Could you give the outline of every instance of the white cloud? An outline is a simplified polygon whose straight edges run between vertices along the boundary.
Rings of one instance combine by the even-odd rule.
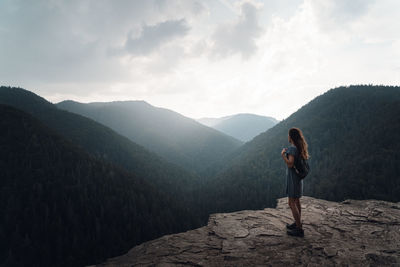
[[[247,58],[251,55],[254,54],[257,49],[256,40],[262,33],[262,28],[258,22],[258,10],[260,5],[255,4],[251,2],[243,2],[240,6],[240,14],[237,21],[218,26],[212,36],[212,51],[213,55],[228,56],[232,54],[239,53],[245,58]]]
[[[220,116],[241,112],[257,113],[283,119],[319,94],[335,86],[359,83],[400,84],[400,25],[397,21],[400,16],[400,2],[396,0],[364,1],[274,0],[265,1],[207,0],[203,1],[177,0],[115,1],[32,1],[3,0],[0,5],[0,81],[6,85],[17,85],[36,92],[54,101],[71,98],[80,101],[105,101],[131,99],[143,99],[155,105],[170,108],[191,117]],[[125,53],[113,54],[109,51],[116,48],[125,49]]]
[[[144,25],[139,36],[137,37],[133,37],[129,34],[123,49],[129,53],[133,55],[147,55],[156,50],[160,47],[177,38],[185,36],[188,32],[189,28],[184,18],[179,20],[173,20],[161,22],[155,25]]]
[[[329,30],[342,28],[347,28],[353,22],[363,16],[367,13],[370,7],[376,0],[354,0],[350,1],[346,0],[326,0],[322,1],[318,0],[306,0],[305,4],[310,6],[312,10],[313,14],[316,18],[319,26],[324,30]]]

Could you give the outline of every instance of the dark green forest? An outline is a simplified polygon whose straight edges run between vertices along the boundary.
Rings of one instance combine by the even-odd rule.
[[[0,88],[0,104],[6,104],[22,110],[30,114],[41,121],[44,124],[71,142],[79,146],[94,157],[111,163],[117,166],[125,169],[146,180],[157,187],[161,191],[166,192],[178,199],[177,205],[182,205],[190,212],[196,213],[193,208],[198,206],[199,201],[197,192],[201,178],[191,172],[168,162],[154,153],[149,152],[143,147],[133,142],[109,128],[101,124],[90,119],[74,113],[58,109],[57,106],[49,102],[43,98],[29,91],[20,88],[0,87]],[[201,225],[207,218],[199,219],[197,225]]]
[[[359,85],[332,89],[317,97],[271,129],[261,134],[243,146],[220,166],[218,175],[209,180],[207,193],[212,201],[209,205],[212,212],[224,212],[245,209],[256,209],[275,206],[277,198],[285,196],[285,165],[280,156],[280,151],[289,145],[287,140],[288,130],[292,127],[299,127],[303,132],[309,145],[311,173],[304,181],[304,195],[335,201],[341,201],[345,199],[377,199],[400,202],[400,181],[399,177],[400,169],[399,139],[400,135],[400,87]]]
[[[72,101],[64,101],[57,104],[59,108],[85,116],[109,127],[120,134],[127,137],[132,141],[143,146],[151,151],[153,151],[167,160],[197,174],[204,174],[211,165],[216,161],[231,153],[240,146],[242,142],[214,129],[205,126],[192,119],[185,117],[180,114],[167,109],[155,107],[143,101],[126,101],[104,102],[84,104]]]
[[[304,195],[335,201],[347,199],[378,199],[390,201],[400,201],[400,159],[398,138],[400,134],[400,87],[358,85],[332,89],[314,99],[287,118],[230,153],[222,153],[214,157],[202,175],[194,173],[193,168],[185,163],[171,164],[164,158],[176,155],[158,156],[111,129],[91,119],[60,109],[43,98],[21,88],[0,87],[0,103],[8,106],[1,106],[1,123],[0,190],[1,194],[0,241],[0,265],[24,266],[31,258],[34,266],[79,266],[99,262],[110,256],[123,254],[132,246],[168,233],[184,231],[205,225],[210,213],[275,207],[277,198],[285,196],[285,165],[280,156],[280,151],[289,145],[287,140],[288,130],[292,127],[299,127],[303,132],[309,145],[311,171],[304,181]],[[215,146],[215,139],[211,139],[206,146]],[[198,142],[195,135],[192,142]],[[185,142],[191,142],[189,136]]]
[[[122,253],[134,245],[165,234],[182,231],[193,228],[195,224],[188,213],[176,205],[168,196],[133,173],[129,173],[106,162],[96,159],[60,136],[26,113],[4,105],[0,105],[0,211],[0,262],[2,266],[79,266],[91,264]]]

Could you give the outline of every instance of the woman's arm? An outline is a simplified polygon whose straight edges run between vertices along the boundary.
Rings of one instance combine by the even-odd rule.
[[[288,158],[286,156],[286,150],[288,149],[284,148],[281,153],[281,155],[283,159],[289,168],[292,168],[294,164],[294,156],[290,154]]]

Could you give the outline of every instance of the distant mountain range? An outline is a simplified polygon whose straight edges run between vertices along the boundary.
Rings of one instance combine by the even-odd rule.
[[[217,161],[226,156],[242,145],[241,141],[199,123],[192,119],[185,117],[178,113],[167,109],[155,107],[143,101],[122,101],[84,104],[72,101],[64,101],[56,105],[61,109],[76,113],[95,120],[107,126],[136,143],[141,145],[165,158],[167,160],[180,166],[196,173],[201,174]]]
[[[249,141],[259,134],[266,131],[278,123],[279,121],[271,117],[262,116],[253,114],[237,114],[235,115],[227,116],[219,118],[204,118],[198,119],[199,122],[205,125],[213,128],[224,133],[242,141],[245,142]]]

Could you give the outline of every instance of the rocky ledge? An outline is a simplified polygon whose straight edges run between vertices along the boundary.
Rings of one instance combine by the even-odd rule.
[[[285,225],[293,222],[290,209],[287,204],[287,198],[278,199],[277,209],[267,208],[263,210],[246,210],[230,213],[219,213],[210,215],[208,225],[197,229],[177,234],[167,235],[155,240],[146,242],[131,249],[127,254],[108,260],[100,266],[257,266],[400,266],[400,202],[396,203],[373,200],[347,200],[338,203],[304,196],[301,200],[304,237],[293,237],[287,235]]]

